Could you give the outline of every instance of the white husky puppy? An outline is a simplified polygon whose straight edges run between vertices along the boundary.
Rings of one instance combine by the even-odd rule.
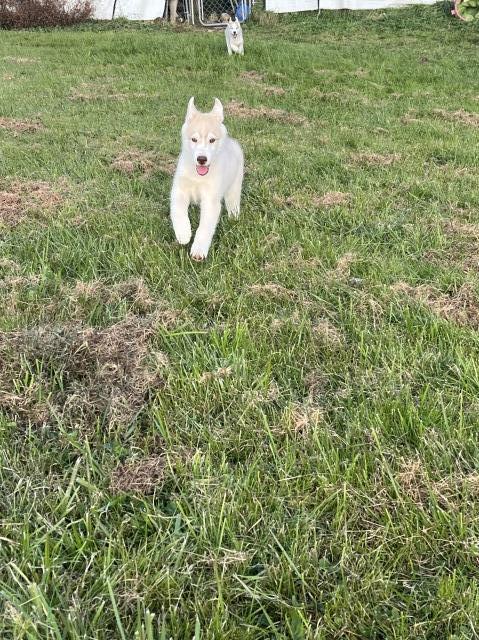
[[[232,55],[232,53],[236,53],[242,55],[244,54],[244,46],[243,35],[241,25],[237,17],[236,16],[235,20],[230,19],[227,23],[225,30],[225,35],[228,52],[229,55]]]
[[[244,166],[243,152],[238,142],[228,136],[223,120],[223,106],[216,97],[211,113],[202,113],[196,110],[193,96],[189,101],[185,121],[182,128],[182,147],[173,181],[171,196],[171,218],[177,241],[181,244],[189,244],[192,233],[188,212],[189,203],[200,204],[200,221],[190,252],[193,259],[202,260],[207,257],[213,236],[220,216],[222,200],[224,200],[228,215],[235,218],[239,216]]]

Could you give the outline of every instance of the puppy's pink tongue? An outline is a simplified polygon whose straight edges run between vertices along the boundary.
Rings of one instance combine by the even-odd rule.
[[[196,169],[197,173],[201,176],[203,176],[207,174],[209,170],[209,167],[201,165],[196,165]]]

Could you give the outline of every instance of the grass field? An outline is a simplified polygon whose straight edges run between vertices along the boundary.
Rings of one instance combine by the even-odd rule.
[[[245,28],[246,56],[227,59],[223,34],[153,25],[93,25],[69,31],[1,33],[0,47],[1,234],[0,387],[0,638],[33,640],[288,639],[471,639],[479,636],[479,338],[479,223],[478,219],[479,32],[448,17],[441,5],[396,11],[261,19]],[[175,242],[168,218],[168,196],[186,103],[191,94],[205,110],[217,95],[227,106],[227,126],[244,146],[247,166],[242,215],[237,222],[222,218],[208,262],[195,264]]]

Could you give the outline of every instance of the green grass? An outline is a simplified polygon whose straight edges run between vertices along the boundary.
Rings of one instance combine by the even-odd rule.
[[[110,297],[104,292],[129,279],[142,278],[155,305],[178,312],[175,322],[160,324],[150,345],[168,356],[164,387],[152,395],[133,424],[109,425],[100,417],[86,429],[53,417],[44,425],[17,419],[5,400],[0,425],[0,636],[4,639],[298,639],[363,638],[395,640],[470,639],[479,635],[478,299],[478,131],[473,115],[479,108],[478,30],[455,22],[440,6],[383,12],[271,18],[245,27],[246,56],[228,59],[222,34],[149,25],[94,25],[61,32],[2,32],[0,47],[0,117],[39,121],[44,129],[17,134],[0,128],[2,189],[9,192],[13,181],[46,181],[63,193],[58,207],[30,213],[17,226],[1,228],[2,341],[14,330],[82,321],[85,326],[108,327],[141,310],[127,297]],[[118,154],[134,148],[158,158],[179,152],[179,132],[188,98],[194,93],[199,106],[208,109],[213,97],[288,111],[308,119],[304,126],[271,119],[227,117],[228,129],[244,146],[248,166],[240,221],[221,220],[208,262],[197,265],[175,244],[168,217],[169,176],[158,170],[123,174],[110,166]],[[114,492],[110,482],[120,464],[137,464],[158,455],[165,468],[152,493]],[[50,360],[26,362],[9,384],[20,395],[44,375],[57,391],[65,382],[61,362]],[[312,202],[330,191],[350,194],[342,204],[320,208]],[[74,297],[76,282],[103,282],[101,293]],[[263,81],[243,80],[240,73],[253,70],[264,75]],[[265,94],[264,86],[284,88],[284,95]]]

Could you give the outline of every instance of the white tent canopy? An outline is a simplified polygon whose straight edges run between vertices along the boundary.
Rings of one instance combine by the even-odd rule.
[[[266,0],[266,10],[279,13],[306,11],[311,11],[320,9],[337,10],[343,9],[360,10],[367,10],[399,7],[411,4],[434,4],[438,0]]]
[[[116,5],[114,0],[93,0],[94,12],[94,18],[101,20],[109,20],[113,17],[118,18],[122,17],[133,20],[153,20],[159,17],[163,17],[165,9],[165,0],[116,0]],[[115,6],[114,17],[113,10]]]
[[[410,4],[434,4],[438,0],[265,0],[266,10],[279,13],[306,11],[316,11],[320,8],[337,10],[341,9],[366,10],[398,7]],[[92,0],[94,8],[94,18],[108,20],[121,17],[133,20],[152,20],[164,16],[166,0],[115,0],[96,0]]]

